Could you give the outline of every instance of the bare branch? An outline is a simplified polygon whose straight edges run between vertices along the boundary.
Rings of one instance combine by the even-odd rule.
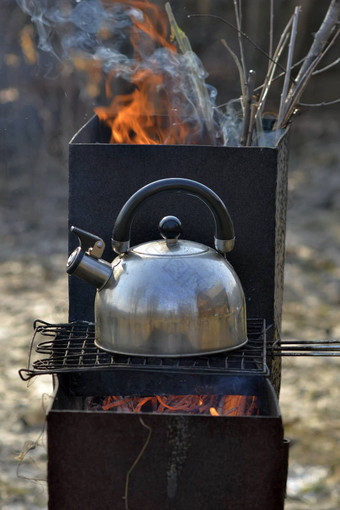
[[[326,71],[335,66],[339,63],[340,63],[340,56],[339,58],[335,60],[335,61],[328,65],[320,69],[316,70],[312,73],[313,76],[321,73]]]
[[[259,104],[257,113],[257,117],[263,116],[262,115],[262,114],[265,104],[271,85],[273,81],[273,76],[275,72],[276,66],[277,65],[273,65],[271,69],[267,75],[263,86],[262,89],[259,100]],[[275,53],[276,54],[279,59],[285,47],[289,37],[289,33],[287,33],[284,38],[282,42],[278,47],[279,52]]]
[[[315,68],[314,64],[317,59],[319,62],[319,58],[327,44],[328,41],[337,24],[340,7],[340,0],[332,0],[327,11],[324,19],[319,29],[314,36],[314,40],[297,76],[295,81],[295,85],[292,85],[288,98],[290,98],[295,94],[296,88],[300,87],[300,81],[305,77],[308,70]]]
[[[310,104],[311,103],[305,103],[299,102],[298,104],[299,106],[310,107],[320,107],[332,105],[339,103],[340,103],[340,97],[339,99],[333,100],[333,101]]]
[[[269,49],[268,54],[269,56],[267,73],[269,73],[271,68],[271,64],[273,55],[273,40],[274,20],[274,0],[270,0],[270,6],[269,27]]]
[[[333,45],[335,41],[340,33],[340,29],[339,28],[324,50],[314,61],[310,66],[310,68],[306,70],[305,75],[301,77],[299,82],[296,87],[293,96],[289,98],[286,107],[286,112],[281,125],[282,128],[285,128],[294,112],[296,105],[303,93],[313,72],[320,61],[326,54]]]
[[[241,17],[242,15],[241,10],[241,6],[240,1],[238,6],[237,1],[238,0],[234,0],[234,8],[235,12],[236,24],[238,32],[238,37],[240,54],[240,58],[243,72],[244,80],[244,89],[246,90],[248,85],[246,80],[247,76],[247,70],[244,56],[243,41],[241,35]],[[246,107],[246,102],[247,98],[244,94],[243,99],[243,104],[244,110]]]
[[[301,9],[300,7],[296,7],[294,11],[292,29],[289,46],[287,61],[286,72],[282,91],[280,104],[277,122],[277,125],[280,126],[285,112],[284,109],[288,91],[290,76],[293,59],[293,55],[295,44],[299,14]]]
[[[273,54],[273,36],[274,16],[274,0],[270,0],[270,24],[269,43],[269,57],[272,58]]]
[[[258,120],[262,116],[262,112],[265,104],[266,98],[270,88],[279,58],[280,58],[289,36],[289,30],[292,24],[293,20],[293,15],[287,24],[280,37],[280,39],[274,54],[274,57],[268,70],[261,92],[258,103],[259,103],[257,112],[256,116]]]
[[[251,111],[251,106],[253,98],[253,90],[254,90],[256,74],[254,70],[250,70],[249,73],[247,83],[247,92],[246,103],[244,107],[243,128],[240,140],[240,145],[245,146],[247,143],[248,134],[250,121]]]
[[[243,38],[245,39],[252,45],[262,54],[268,59],[273,62],[275,60],[274,59],[270,57],[268,53],[256,44],[246,33],[241,30],[238,30],[238,28],[230,22],[227,20],[217,15],[209,14],[191,14],[186,17],[191,18],[210,18],[217,19],[242,35]],[[276,62],[275,62],[280,69],[284,72],[286,72],[286,69],[280,64]]]
[[[242,66],[237,56],[230,47],[224,39],[221,40],[221,41],[223,45],[224,45],[231,55],[237,67],[239,72],[242,95],[243,99],[244,98],[246,97],[245,78],[243,74],[243,71]]]
[[[235,103],[240,103],[241,107],[242,99],[242,97],[238,97],[240,98],[235,98],[227,101],[227,102],[219,104],[219,105],[212,107],[217,110],[222,108],[226,106],[229,106]]]
[[[330,69],[340,63],[340,57],[330,64],[320,69],[315,70],[312,74],[312,76],[323,73],[324,72]],[[296,62],[291,66],[291,70],[292,70],[298,66],[304,61],[306,57],[303,58]],[[274,82],[281,78],[281,77],[285,75],[285,72],[281,72],[272,79],[272,82]],[[265,83],[264,81],[264,83],[256,87],[257,88],[253,91],[255,92],[262,89],[264,87]]]
[[[252,141],[253,133],[256,120],[257,104],[258,103],[252,102],[251,107],[250,115],[250,119],[247,137],[246,146],[250,146]]]
[[[282,72],[280,73],[274,77],[273,76],[272,82],[274,82],[281,78],[281,77],[285,75],[285,72]],[[291,66],[291,70],[295,68],[299,65],[304,61],[304,58],[303,58]],[[256,91],[262,89],[264,85],[264,82],[263,84],[258,86],[255,90]],[[291,81],[293,81],[294,82],[296,80],[291,79]]]

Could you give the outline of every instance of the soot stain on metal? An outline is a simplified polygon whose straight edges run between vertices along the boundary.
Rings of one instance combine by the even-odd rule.
[[[188,422],[184,417],[174,417],[167,425],[167,432],[168,442],[171,449],[171,453],[169,459],[167,473],[167,494],[169,499],[174,499],[177,493],[178,481],[181,472],[187,458],[187,453],[190,443],[190,436]]]

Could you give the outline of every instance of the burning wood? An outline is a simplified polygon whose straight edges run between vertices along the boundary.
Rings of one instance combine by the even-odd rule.
[[[320,62],[333,46],[340,33],[338,26],[340,0],[330,0],[324,19],[305,58],[294,64],[294,50],[297,38],[300,7],[296,7],[275,49],[273,36],[274,2],[270,2],[269,54],[261,48],[242,31],[242,0],[233,0],[236,24],[213,14],[190,14],[189,18],[208,17],[221,21],[234,31],[239,43],[239,56],[222,40],[237,66],[240,74],[241,97],[230,101],[226,105],[216,106],[217,90],[205,82],[207,74],[199,59],[192,50],[188,37],[178,26],[169,3],[165,3],[165,10],[146,0],[115,0],[64,2],[56,7],[57,2],[18,0],[24,11],[30,14],[37,27],[40,48],[53,54],[59,59],[70,58],[78,71],[87,69],[92,79],[95,74],[95,90],[99,91],[99,81],[105,75],[107,97],[110,104],[94,109],[103,123],[111,129],[111,142],[122,144],[200,144],[223,145],[255,145],[274,146],[280,136],[302,104],[301,97],[312,75],[337,64],[339,59],[322,69],[316,70]],[[262,86],[255,87],[256,72],[246,62],[245,40],[251,44],[269,60],[268,70]],[[273,82],[284,76],[282,90],[271,133],[263,126],[264,108]],[[117,78],[126,84],[126,93],[117,94]],[[281,63],[289,40],[286,63]],[[282,70],[283,74],[274,75],[277,68]],[[292,71],[299,68],[297,75],[293,76]],[[86,64],[79,66],[82,59]]]
[[[259,415],[259,408],[256,396],[232,395],[169,395],[165,396],[132,397],[114,396],[109,396],[98,399],[90,397],[87,402],[88,410],[109,411],[120,413],[136,413],[143,412],[161,414],[189,414],[219,416],[252,416]]]

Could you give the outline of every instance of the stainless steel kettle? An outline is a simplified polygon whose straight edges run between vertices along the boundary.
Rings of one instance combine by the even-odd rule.
[[[80,245],[70,256],[67,263],[67,273],[73,274],[97,287],[95,302],[95,334],[97,346],[111,352],[132,355],[171,357],[207,354],[238,348],[247,342],[245,298],[240,282],[234,270],[223,256],[234,247],[234,228],[228,212],[222,200],[208,187],[195,181],[179,178],[169,178],[151,183],[137,191],[125,204],[118,215],[112,234],[112,247],[119,255],[111,264],[101,259],[105,245],[103,239],[75,227],[70,229],[79,236]],[[215,220],[215,250],[203,244],[178,239],[181,232],[181,223],[175,216],[166,216],[159,224],[162,240],[148,242],[130,248],[130,230],[134,216],[140,204],[152,196],[164,192],[185,193],[199,198],[207,205]]]

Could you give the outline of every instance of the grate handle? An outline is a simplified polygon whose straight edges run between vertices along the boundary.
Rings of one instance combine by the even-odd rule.
[[[291,357],[310,356],[321,357],[325,356],[330,357],[340,357],[340,340],[336,339],[330,340],[318,340],[314,341],[302,340],[284,340],[274,346],[270,349],[271,353],[274,357]]]

